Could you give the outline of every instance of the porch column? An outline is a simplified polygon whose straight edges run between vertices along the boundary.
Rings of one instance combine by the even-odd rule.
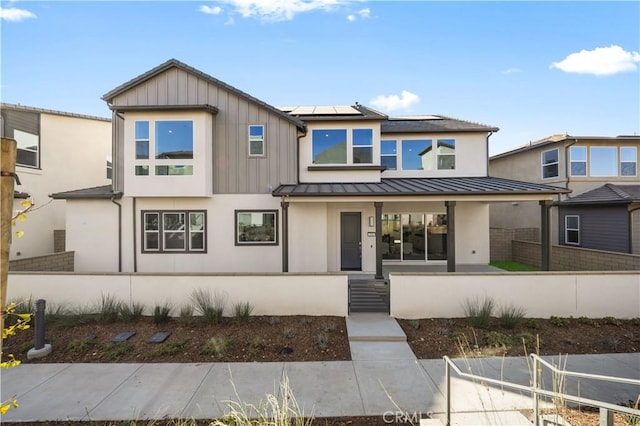
[[[288,272],[288,212],[289,202],[283,201],[281,202],[282,214],[282,272]]]
[[[383,203],[381,202],[374,202],[375,212],[375,223],[376,245],[376,268],[375,279],[384,279],[382,264],[382,234],[381,236],[382,228],[381,220]]]
[[[550,271],[550,257],[551,253],[550,234],[550,211],[551,201],[547,200],[539,202],[541,209],[541,270],[546,271]]]
[[[447,220],[447,272],[456,272],[455,242],[455,211],[456,201],[446,201],[445,204],[446,208]]]

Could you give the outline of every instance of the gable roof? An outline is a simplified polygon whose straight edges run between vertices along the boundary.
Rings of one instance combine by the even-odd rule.
[[[445,178],[382,178],[380,183],[313,183],[281,185],[273,191],[272,196],[279,196],[303,197],[314,196],[394,196],[402,195],[409,196],[420,196],[431,195],[435,196],[450,195],[494,195],[549,194],[566,193],[571,191],[564,188],[493,177],[449,177]]]
[[[381,133],[421,133],[425,132],[434,133],[482,132],[498,132],[499,128],[478,123],[462,120],[440,115],[430,115],[428,116],[402,117],[391,117],[386,121],[381,124]]]
[[[175,59],[169,59],[169,60],[142,74],[124,83],[103,95],[102,99],[108,103],[118,96],[128,91],[134,87],[147,81],[173,68],[177,68],[194,75],[212,84],[220,87],[238,96],[258,105],[267,110],[295,124],[299,129],[304,130],[306,126],[301,120],[286,113],[234,87],[205,73]]]
[[[622,142],[629,141],[636,141],[640,142],[640,136],[622,135],[613,137],[609,136],[574,136],[567,134],[555,134],[536,141],[529,142],[529,144],[495,155],[490,157],[490,160],[497,159],[548,146],[559,144],[568,141],[574,142],[605,141],[615,142],[618,141]]]
[[[113,191],[112,184],[100,186],[80,189],[56,193],[50,195],[51,198],[56,199],[118,199],[122,197],[122,193]]]
[[[557,203],[562,206],[581,205],[614,204],[629,204],[635,202],[640,202],[640,185],[626,185],[606,184],[602,186]]]
[[[107,122],[111,122],[110,118],[101,117],[82,114],[61,111],[42,108],[26,106],[18,104],[4,103],[0,103],[0,109],[16,110],[32,112],[44,114],[64,116],[77,118],[94,120]]]

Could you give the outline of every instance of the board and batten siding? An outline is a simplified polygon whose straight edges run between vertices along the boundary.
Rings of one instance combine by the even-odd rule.
[[[629,215],[626,204],[619,206],[588,206],[560,207],[559,212],[559,218],[560,242],[566,245],[565,236],[565,216],[570,215],[578,215],[580,218],[580,247],[600,250],[629,253],[630,231]]]
[[[36,112],[12,110],[4,107],[2,110],[3,126],[4,124],[3,137],[14,138],[14,130],[16,129],[33,134],[38,135],[40,134],[40,114]]]
[[[214,106],[219,110],[213,120],[213,193],[268,193],[280,184],[296,182],[296,165],[297,131],[295,124],[251,100],[181,69],[172,68],[115,97],[111,103],[115,106],[150,105],[197,105],[206,104]],[[266,155],[262,157],[248,157],[248,125],[265,125],[265,143]],[[117,144],[123,144],[123,139],[119,135]],[[117,153],[123,150],[116,148]]]

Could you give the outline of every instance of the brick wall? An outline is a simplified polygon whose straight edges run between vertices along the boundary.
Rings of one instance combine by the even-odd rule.
[[[71,251],[47,255],[10,261],[9,271],[55,271],[74,272],[74,252]]]
[[[640,270],[640,255],[620,253],[606,251],[556,245],[552,245],[551,252],[551,269],[555,271],[625,271]],[[520,241],[514,240],[512,244],[513,254],[513,260],[515,261],[540,267],[541,248],[539,243]]]
[[[54,230],[54,253],[60,253],[66,251],[66,230]]]
[[[539,241],[539,228],[519,228],[515,229],[507,228],[490,228],[490,261],[501,261],[516,260],[512,258],[512,240],[529,241]]]

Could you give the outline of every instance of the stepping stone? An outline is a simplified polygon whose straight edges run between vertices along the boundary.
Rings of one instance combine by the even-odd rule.
[[[115,343],[119,343],[123,342],[127,340],[136,334],[136,332],[134,331],[126,331],[118,334],[113,338],[112,337],[111,342]]]
[[[161,331],[157,332],[152,336],[148,342],[151,343],[158,344],[164,342],[171,334],[171,332],[167,331]]]

